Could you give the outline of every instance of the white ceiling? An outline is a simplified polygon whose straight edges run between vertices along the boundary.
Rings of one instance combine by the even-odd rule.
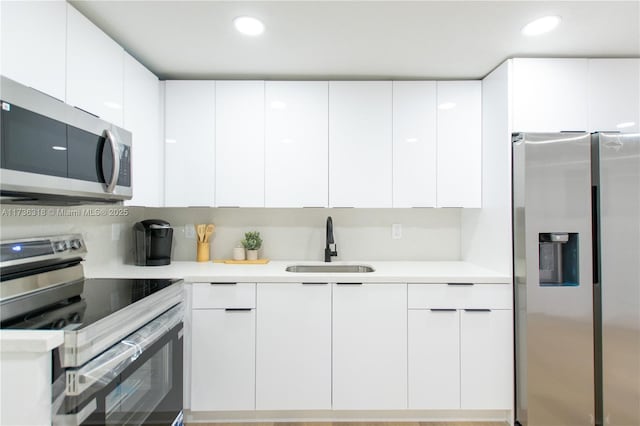
[[[76,1],[71,3],[162,79],[282,78],[375,78],[481,78],[506,58],[518,56],[564,56],[595,57],[640,56],[640,0],[628,1],[282,1]],[[554,32],[535,38],[520,35],[520,29],[532,19],[551,14],[560,15],[563,21]],[[235,32],[231,20],[241,14],[259,17],[267,26],[261,37],[248,37]]]

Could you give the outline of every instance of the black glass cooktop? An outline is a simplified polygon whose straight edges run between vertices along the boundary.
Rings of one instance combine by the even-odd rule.
[[[44,308],[7,320],[2,323],[2,328],[28,329],[56,329],[73,330],[83,328],[96,322],[123,308],[128,306],[179,281],[178,279],[85,279],[80,282],[72,283],[47,290],[52,303]],[[69,290],[63,291],[64,286],[74,286],[77,290],[72,297],[68,297]],[[55,295],[65,293],[63,300]]]

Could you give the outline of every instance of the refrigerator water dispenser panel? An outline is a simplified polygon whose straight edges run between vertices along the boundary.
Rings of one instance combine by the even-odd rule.
[[[551,286],[579,286],[579,272],[578,233],[557,232],[539,233],[539,284],[544,287]]]

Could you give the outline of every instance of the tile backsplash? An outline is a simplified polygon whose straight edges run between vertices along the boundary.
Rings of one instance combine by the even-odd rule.
[[[16,238],[81,232],[88,248],[87,263],[120,261],[133,264],[132,228],[135,222],[145,219],[165,219],[174,226],[174,237],[172,259],[184,261],[195,260],[196,240],[185,235],[185,227],[191,227],[196,223],[213,223],[217,226],[212,237],[211,252],[212,258],[231,258],[233,249],[243,237],[245,231],[259,230],[264,242],[259,256],[277,260],[322,260],[325,241],[325,224],[327,216],[332,216],[338,256],[335,260],[461,260],[461,209],[298,209],[153,208],[118,206],[105,207],[79,206],[50,209],[48,214],[37,216],[16,215],[13,209],[28,208],[3,205],[0,225],[0,238],[4,240]],[[401,224],[403,236],[399,239],[392,238],[392,224]]]
[[[175,227],[173,260],[194,260],[196,250],[196,240],[185,237],[185,227],[197,223],[214,223],[216,228],[212,238],[211,253],[213,258],[232,258],[232,248],[237,246],[246,231],[258,230],[264,242],[259,256],[277,260],[322,260],[324,255],[326,217],[332,216],[338,256],[335,260],[460,260],[460,209],[331,209],[313,208],[309,209],[191,208],[146,208],[145,217],[167,220]],[[402,239],[392,239],[392,224],[402,224]]]

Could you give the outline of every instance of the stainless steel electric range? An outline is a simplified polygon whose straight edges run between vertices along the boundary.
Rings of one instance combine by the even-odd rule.
[[[176,279],[89,279],[84,277],[82,261],[87,252],[81,234],[3,241],[0,245],[0,324],[2,329],[58,329],[64,331],[64,344],[52,352],[53,363],[52,388],[53,392],[52,409],[53,424],[65,425],[182,425],[183,305],[183,282]]]

